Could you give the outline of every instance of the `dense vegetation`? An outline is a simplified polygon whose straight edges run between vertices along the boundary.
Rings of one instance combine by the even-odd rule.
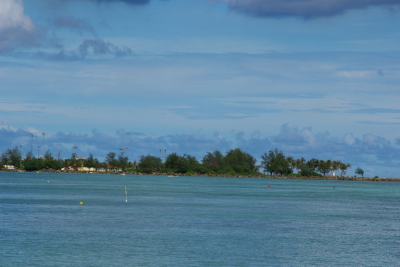
[[[91,154],[86,158],[78,157],[74,152],[69,159],[55,159],[48,150],[43,156],[36,158],[29,152],[24,158],[20,150],[17,146],[13,149],[7,149],[0,157],[0,169],[9,164],[19,169],[28,171],[51,170],[60,170],[64,168],[70,171],[86,171],[90,168],[97,170],[102,169],[106,170],[138,172],[143,173],[168,173],[191,174],[201,174],[258,175],[260,168],[264,174],[288,176],[290,175],[303,176],[326,176],[335,173],[335,175],[345,176],[350,164],[345,164],[339,161],[311,159],[307,161],[303,158],[297,159],[285,156],[285,154],[277,149],[271,150],[261,156],[261,164],[257,165],[254,157],[238,148],[230,150],[224,155],[220,151],[208,152],[202,159],[200,163],[195,157],[188,155],[180,155],[173,153],[167,155],[164,161],[159,157],[149,155],[140,157],[139,161],[130,162],[127,156],[122,151],[118,156],[117,153],[111,152],[106,155],[104,162],[101,162]],[[357,167],[356,174],[363,175],[363,170]]]
[[[263,167],[264,173],[267,172],[271,174],[286,175],[292,174],[296,170],[302,176],[325,176],[329,174],[334,172],[336,175],[345,176],[348,168],[352,166],[349,164],[345,164],[340,161],[324,160],[319,160],[313,158],[307,161],[303,158],[297,159],[291,157],[287,157],[281,152],[276,149],[274,150],[270,150],[269,153],[264,153],[261,158],[262,158],[261,167]]]

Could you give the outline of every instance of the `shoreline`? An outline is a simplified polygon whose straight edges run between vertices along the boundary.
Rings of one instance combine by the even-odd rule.
[[[122,173],[126,175],[146,175],[169,176],[178,176],[193,177],[210,177],[243,178],[253,178],[266,179],[264,178],[273,179],[282,179],[305,180],[331,180],[354,181],[365,181],[396,182],[400,182],[400,178],[380,178],[358,177],[350,177],[328,176],[321,177],[313,176],[304,176],[300,177],[294,176],[265,175],[264,174],[258,175],[246,175],[212,174],[190,174],[168,173],[156,173],[158,172],[151,173],[129,172],[107,171],[98,172],[100,171],[93,172],[83,171],[63,171],[49,170],[47,171],[37,171],[37,173],[78,173],[85,174],[83,173],[92,174],[110,174],[121,175]],[[30,172],[21,170],[0,170],[2,172]],[[34,171],[30,173],[34,173]]]

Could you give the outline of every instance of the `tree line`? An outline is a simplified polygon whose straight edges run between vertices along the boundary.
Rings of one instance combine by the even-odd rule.
[[[148,155],[142,155],[138,161],[130,162],[128,157],[122,152],[119,154],[111,152],[106,155],[104,162],[101,162],[91,154],[86,158],[78,157],[76,153],[72,153],[71,157],[67,159],[55,158],[48,150],[40,157],[35,157],[30,151],[24,158],[21,151],[17,146],[13,149],[8,149],[0,155],[0,168],[4,168],[5,165],[12,165],[19,169],[28,171],[51,170],[60,170],[65,167],[71,170],[79,170],[84,167],[88,168],[125,171],[131,172],[150,173],[202,174],[259,175],[261,170],[264,174],[286,176],[292,175],[301,176],[323,176],[332,175],[345,176],[347,171],[352,165],[348,163],[343,163],[337,160],[320,160],[313,158],[307,161],[303,158],[297,159],[286,155],[281,151],[274,149],[262,155],[260,164],[257,166],[257,160],[251,155],[238,148],[231,150],[224,154],[217,150],[213,152],[209,152],[199,161],[193,156],[185,154],[181,155],[174,153],[166,155],[164,161],[159,157]],[[357,168],[355,173],[363,176],[363,169]]]
[[[303,158],[297,159],[290,157],[286,157],[283,152],[279,151],[278,149],[274,149],[269,151],[269,153],[264,153],[261,158],[262,158],[261,165],[263,167],[264,173],[283,175],[289,175],[295,172],[295,171],[302,176],[326,176],[330,174],[333,174],[341,176],[345,176],[347,171],[352,165],[348,163],[343,163],[338,160],[320,160],[313,158],[307,161]]]

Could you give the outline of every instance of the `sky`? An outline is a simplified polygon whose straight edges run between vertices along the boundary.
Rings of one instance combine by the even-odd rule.
[[[108,152],[120,153],[122,147],[129,147],[124,151],[131,161],[139,159],[141,155],[164,156],[169,153],[188,154],[200,160],[206,153],[218,150],[225,153],[231,149],[240,148],[260,161],[261,155],[275,148],[294,158],[339,160],[353,165],[347,174],[352,176],[357,167],[363,168],[366,176],[400,178],[400,0],[280,0],[0,0],[0,152],[19,146],[25,154],[30,151],[41,154],[46,150],[67,159],[76,149],[78,155],[86,157],[91,153],[102,160]]]

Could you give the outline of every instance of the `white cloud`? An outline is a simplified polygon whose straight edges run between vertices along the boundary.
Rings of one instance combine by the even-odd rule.
[[[0,52],[9,49],[19,46],[25,46],[28,44],[32,44],[36,42],[34,37],[35,33],[35,26],[30,17],[24,14],[24,8],[22,0],[2,0],[0,7]]]
[[[0,120],[0,130],[2,130],[14,132],[17,130],[10,125],[8,124],[3,120]]]
[[[0,7],[0,32],[6,30],[11,29],[20,28],[26,31],[31,31],[35,28],[30,18],[24,14],[24,9],[22,0],[2,0]]]

